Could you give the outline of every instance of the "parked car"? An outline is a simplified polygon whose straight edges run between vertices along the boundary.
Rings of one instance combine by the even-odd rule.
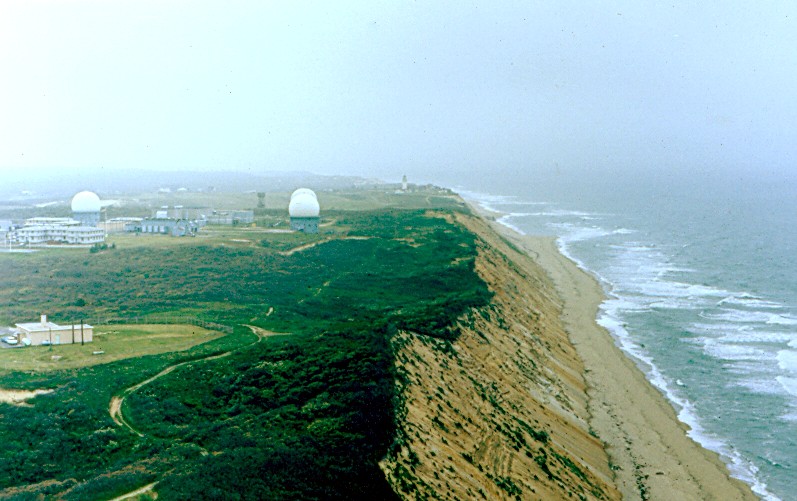
[[[0,339],[3,342],[10,345],[15,345],[19,342],[17,338],[9,335],[10,336],[5,336],[1,338]]]
[[[46,346],[47,346],[51,345],[51,341],[48,339],[46,339],[41,342],[41,345]]]

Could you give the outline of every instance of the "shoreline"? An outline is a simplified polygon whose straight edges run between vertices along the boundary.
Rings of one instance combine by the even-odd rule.
[[[674,407],[652,383],[629,356],[619,348],[609,331],[597,323],[599,309],[606,296],[597,279],[559,251],[555,237],[527,236],[497,221],[495,216],[500,214],[468,202],[474,211],[486,220],[497,233],[515,245],[537,262],[550,277],[563,304],[562,318],[573,345],[583,361],[585,369],[583,376],[588,388],[590,424],[604,444],[614,470],[616,485],[626,499],[758,499],[750,485],[730,475],[729,467],[717,453],[705,448],[687,435],[690,428],[678,418]]]

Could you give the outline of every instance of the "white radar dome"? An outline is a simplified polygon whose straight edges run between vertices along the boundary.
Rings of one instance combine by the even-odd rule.
[[[308,195],[315,199],[317,199],[316,193],[312,190],[307,188],[299,188],[293,192],[291,196],[291,200],[293,200],[295,196],[304,195]]]
[[[98,195],[89,191],[82,191],[74,196],[71,202],[71,207],[73,212],[83,213],[86,212],[100,212],[101,208],[101,203]]]
[[[295,217],[299,218],[308,217],[318,217],[320,212],[320,207],[314,193],[310,192],[313,194],[303,193],[292,196],[289,205],[289,213],[290,217]]]

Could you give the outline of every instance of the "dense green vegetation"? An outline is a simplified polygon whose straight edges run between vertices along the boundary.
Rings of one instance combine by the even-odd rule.
[[[124,360],[107,364],[75,369],[41,373],[13,372],[3,374],[2,387],[24,389],[45,388],[56,389],[53,393],[36,397],[31,407],[0,404],[0,435],[3,445],[0,449],[0,488],[37,483],[53,479],[60,481],[71,479],[82,481],[106,473],[112,473],[136,462],[145,460],[159,454],[158,469],[174,464],[169,448],[151,441],[143,440],[115,426],[107,411],[111,397],[121,389],[132,385],[174,363],[224,352],[254,341],[255,336],[245,329],[239,329],[234,334],[195,347],[190,350]],[[145,470],[144,474],[149,475],[158,470]],[[0,491],[0,496],[6,497],[9,493]]]
[[[159,486],[159,493],[167,499],[199,499],[207,488],[212,488],[211,498],[231,498],[238,494],[250,499],[342,498],[389,499],[389,491],[376,466],[392,440],[392,416],[390,412],[392,393],[392,365],[385,331],[363,325],[347,331],[263,344],[257,348],[206,364],[196,371],[186,371],[163,378],[130,397],[129,421],[148,435],[195,444],[208,454],[198,457],[192,466],[167,477]]]
[[[115,248],[90,253],[88,249],[0,255],[0,321],[34,320],[44,309],[54,321],[163,318],[173,315],[236,326],[232,334],[182,352],[155,355],[67,371],[3,374],[2,388],[53,388],[55,392],[35,398],[30,408],[0,404],[0,463],[0,496],[34,499],[36,495],[82,499],[107,498],[158,480],[160,499],[384,499],[391,493],[377,465],[394,440],[395,376],[389,338],[399,328],[449,340],[456,336],[454,320],[489,301],[489,291],[474,272],[475,236],[437,214],[419,210],[383,209],[335,213],[335,228],[319,235],[265,234],[188,239],[145,246],[119,239]],[[122,410],[127,421],[144,434],[142,438],[114,424],[107,411],[111,397],[174,364],[195,359],[127,396]],[[245,325],[293,334],[259,341]],[[210,355],[230,352],[227,356],[204,360]]]

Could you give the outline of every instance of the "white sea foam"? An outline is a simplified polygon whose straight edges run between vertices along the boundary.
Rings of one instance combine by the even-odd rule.
[[[527,201],[519,200],[514,196],[493,195],[481,192],[470,191],[460,188],[456,188],[456,192],[465,200],[473,202],[482,207],[493,212],[505,212],[495,207],[502,205],[525,206],[542,206],[551,205],[547,202],[541,201]]]
[[[743,369],[739,371],[739,375],[743,377],[735,384],[738,386],[743,387],[754,393],[758,394],[781,395],[788,396],[788,393],[782,385],[777,382],[778,377],[774,378],[770,376],[762,377],[750,377],[749,372]]]
[[[693,404],[681,396],[671,386],[646,351],[632,341],[624,323],[621,319],[623,313],[643,311],[647,308],[676,308],[693,309],[697,299],[703,300],[703,305],[708,306],[707,300],[730,297],[731,293],[716,287],[665,280],[660,278],[673,271],[682,271],[669,264],[659,250],[650,246],[636,246],[616,249],[625,253],[623,264],[613,266],[610,271],[616,273],[622,285],[612,284],[612,290],[634,292],[633,296],[615,293],[603,303],[598,323],[611,332],[622,349],[644,369],[650,382],[661,391],[677,410],[679,419],[690,427],[689,436],[708,449],[717,452],[726,462],[732,475],[748,483],[756,494],[767,500],[778,500],[757,476],[758,468],[743,457],[727,442],[707,432],[701,424]],[[738,344],[725,343],[714,338],[699,338],[696,342],[704,343],[709,354],[734,364],[747,363],[758,365],[767,360],[772,361],[775,355],[762,349]],[[727,322],[718,326],[706,323],[705,328],[713,333],[724,332],[738,333],[740,326],[734,322]],[[773,392],[771,377],[761,382],[769,381],[769,388],[755,388],[761,391]],[[780,336],[776,339],[782,342],[784,337]],[[767,339],[765,334],[757,339]]]
[[[747,460],[725,441],[706,431],[698,419],[693,404],[686,400],[677,397],[673,401],[673,392],[667,392],[668,398],[679,406],[678,419],[688,425],[690,429],[687,434],[704,447],[717,453],[723,458],[728,466],[731,475],[749,484],[754,492],[768,501],[775,501],[779,499],[768,491],[766,485],[757,478],[758,468]]]
[[[785,342],[794,337],[794,334],[776,332],[756,331],[743,330],[738,331],[740,332],[727,334],[723,338],[723,340],[729,342],[768,344],[780,344]]]
[[[525,206],[543,206],[550,205],[550,203],[549,202],[541,201],[520,201],[514,200],[510,202],[505,202],[507,203],[511,203],[512,205]]]
[[[654,301],[649,303],[650,308],[655,309],[682,310],[691,308],[694,306],[692,302],[687,300],[668,299],[666,300],[658,301]]]
[[[763,331],[755,329],[753,325],[745,324],[721,323],[717,324],[701,323],[696,323],[688,327],[689,332],[700,335],[712,335],[719,338],[720,342],[733,343],[766,344],[779,345],[786,343],[795,338],[795,334],[786,332],[779,332]]]
[[[635,300],[634,298],[618,296],[614,295],[609,299],[608,299],[603,303],[603,307],[608,311],[615,312],[619,311],[628,312],[639,312],[650,311],[648,303],[644,301]]]
[[[793,325],[797,325],[797,318],[790,315],[771,315],[766,323],[773,325],[786,325],[790,326]]]
[[[649,307],[653,308],[697,310],[708,305],[709,299],[725,294],[722,290],[704,286],[665,280],[657,278],[664,272],[662,268],[639,266],[639,277],[628,278],[616,289],[631,294],[643,296],[646,300]]]
[[[781,386],[790,394],[797,397],[797,378],[778,376],[776,379]]]
[[[465,199],[474,202],[485,210],[501,215],[496,220],[496,222],[522,235],[527,235],[523,229],[511,222],[512,219],[531,216],[536,213],[524,212],[509,212],[497,206],[505,205],[518,206],[541,205],[549,205],[545,202],[538,202],[518,201],[516,197],[502,196],[497,196],[489,194],[458,189],[458,193]]]
[[[797,375],[797,351],[793,350],[782,350],[777,353],[777,357],[778,365],[783,371],[787,371],[796,375]]]
[[[475,203],[484,209],[491,212],[502,213],[503,211],[494,206],[511,203],[516,203],[515,201],[516,197],[495,195],[487,194],[488,193],[475,192],[461,189],[457,189],[457,193],[464,198],[464,199]]]
[[[612,231],[596,226],[590,226],[590,227],[574,225],[570,223],[553,223],[548,226],[562,230],[566,233],[559,238],[568,244],[607,236],[612,234]]]
[[[745,345],[727,343],[711,338],[704,338],[704,352],[709,355],[715,358],[732,361],[741,360],[767,361],[773,359],[775,356],[762,349]]]
[[[742,456],[727,442],[707,432],[701,424],[693,404],[688,400],[680,396],[668,383],[666,379],[650,357],[637,345],[632,341],[624,323],[604,310],[598,319],[598,323],[612,333],[622,350],[626,352],[642,366],[651,384],[660,390],[675,407],[678,414],[678,419],[690,428],[687,434],[702,446],[719,454],[725,461],[729,468],[731,475],[749,484],[756,494],[767,500],[778,501],[778,498],[768,491],[767,486],[757,476],[758,468]]]
[[[721,308],[716,312],[701,312],[701,317],[710,320],[725,322],[748,323],[791,325],[789,317],[784,317],[780,315],[775,315],[770,312],[762,311]]]
[[[642,244],[635,242],[629,242],[627,243],[617,244],[613,244],[609,246],[612,249],[633,252],[645,252],[654,251],[655,247],[650,246],[646,246]]]
[[[728,292],[719,288],[667,279],[667,276],[675,272],[683,273],[690,270],[671,264],[659,249],[649,246],[641,245],[637,242],[631,242],[627,245],[615,244],[610,247],[616,252],[616,259],[608,269],[617,285],[615,290],[621,293],[639,295],[649,298],[647,305],[652,308],[675,309],[692,309],[705,306],[703,298],[728,297]],[[625,234],[620,229],[618,234]]]
[[[727,304],[752,308],[779,309],[784,308],[783,304],[768,300],[748,294],[744,293],[736,295],[732,295],[722,299],[717,304],[717,306]]]
[[[503,203],[511,201],[515,201],[517,197],[513,196],[495,195],[482,192],[471,191],[459,188],[456,189],[457,193],[465,199],[476,201],[478,203],[482,202],[491,203]]]
[[[515,216],[510,214],[501,217],[496,220],[496,222],[522,235],[526,234],[522,229],[512,223],[508,222]]]
[[[593,220],[598,219],[597,214],[579,211],[576,211],[557,209],[536,212],[528,214],[531,216],[542,217],[552,217],[561,218],[576,217],[581,219],[590,218],[586,220]]]
[[[744,310],[735,309],[731,310],[726,309],[719,313],[705,313],[705,318],[716,320],[722,320],[738,322],[753,323],[759,323],[771,325],[777,325],[788,326],[797,325],[797,318],[790,315],[785,315],[775,314],[766,311]]]
[[[784,421],[790,422],[792,423],[797,422],[797,408],[796,408],[780,416],[780,419]]]

